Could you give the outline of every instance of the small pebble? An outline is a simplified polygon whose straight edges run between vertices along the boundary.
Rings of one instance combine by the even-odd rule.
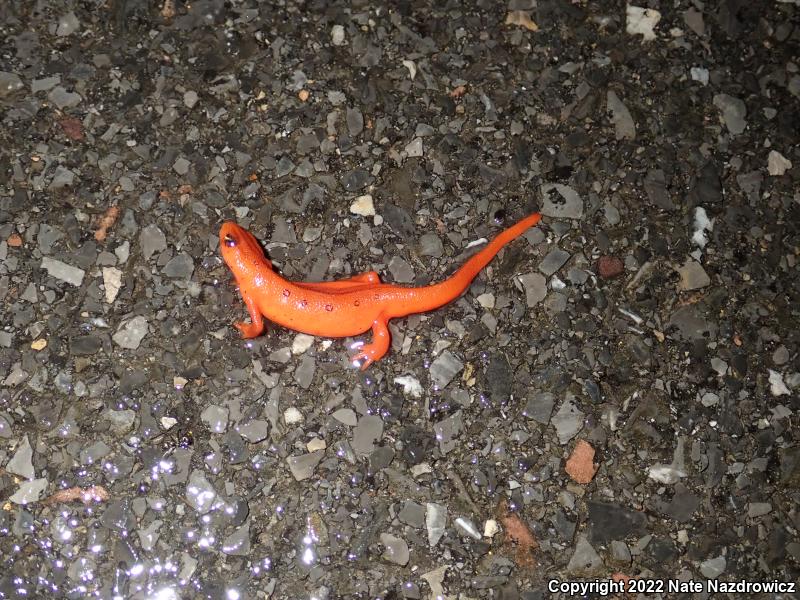
[[[331,41],[334,46],[340,46],[345,44],[345,31],[343,25],[333,25],[331,32]]]
[[[375,209],[372,196],[368,194],[357,197],[350,207],[350,212],[357,215],[364,216],[375,216]]]
[[[783,176],[788,170],[792,169],[793,165],[791,161],[783,156],[782,154],[775,150],[770,150],[768,157],[767,165],[768,173],[772,176]]]
[[[615,256],[606,255],[600,257],[597,261],[597,271],[599,276],[604,279],[610,279],[618,276],[624,272],[624,265],[621,259]]]
[[[284,422],[288,425],[293,425],[304,421],[304,415],[295,407],[288,407],[284,412]]]
[[[134,350],[138,348],[142,340],[148,332],[148,322],[146,317],[140,315],[132,318],[124,322],[112,338],[114,342],[122,348]]]

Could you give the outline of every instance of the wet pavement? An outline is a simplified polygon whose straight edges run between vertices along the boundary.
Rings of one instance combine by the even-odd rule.
[[[680,1],[622,8],[619,3],[515,0],[508,3],[336,2],[171,1],[50,2],[0,4],[0,598],[499,598],[549,598],[548,582],[635,577],[665,581],[796,582],[800,579],[798,399],[800,380],[798,301],[800,76],[798,0],[766,3]],[[385,281],[423,285],[451,274],[483,239],[538,208],[546,219],[500,253],[461,298],[439,311],[393,321],[391,353],[363,374],[349,364],[351,340],[314,338],[273,326],[249,343],[231,326],[246,312],[217,248],[219,224],[231,218],[253,231],[285,278],[321,281],[375,269]]]

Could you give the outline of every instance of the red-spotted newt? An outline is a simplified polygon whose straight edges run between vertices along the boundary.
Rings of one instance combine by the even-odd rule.
[[[372,329],[373,342],[363,346],[353,358],[354,363],[364,369],[387,354],[390,344],[389,320],[435,309],[451,302],[462,294],[481,270],[489,263],[502,247],[539,222],[542,215],[536,212],[503,231],[459,268],[456,273],[442,282],[422,287],[407,287],[383,283],[374,270],[347,279],[317,283],[288,281],[274,272],[255,236],[233,222],[225,222],[220,229],[220,245],[222,256],[234,275],[252,323],[234,323],[246,339],[262,334],[264,327],[263,317],[291,329],[313,335],[328,337],[350,337]]]

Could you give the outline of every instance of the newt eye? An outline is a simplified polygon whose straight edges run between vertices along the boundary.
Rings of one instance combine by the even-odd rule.
[[[234,237],[229,234],[226,234],[224,238],[224,242],[225,246],[230,248],[235,247],[237,242],[236,241]]]

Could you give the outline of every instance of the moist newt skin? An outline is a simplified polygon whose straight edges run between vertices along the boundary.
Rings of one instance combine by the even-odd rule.
[[[288,281],[275,272],[255,237],[234,222],[224,222],[220,230],[220,246],[222,257],[235,277],[251,321],[234,323],[244,338],[253,338],[263,333],[264,317],[287,328],[312,335],[328,337],[350,337],[372,329],[373,341],[361,347],[352,362],[364,369],[387,354],[390,344],[389,320],[436,309],[453,301],[465,291],[477,275],[503,247],[540,221],[542,215],[534,213],[501,232],[479,252],[467,260],[450,278],[438,283],[421,287],[408,287],[382,283],[374,270],[347,279],[318,283]]]

